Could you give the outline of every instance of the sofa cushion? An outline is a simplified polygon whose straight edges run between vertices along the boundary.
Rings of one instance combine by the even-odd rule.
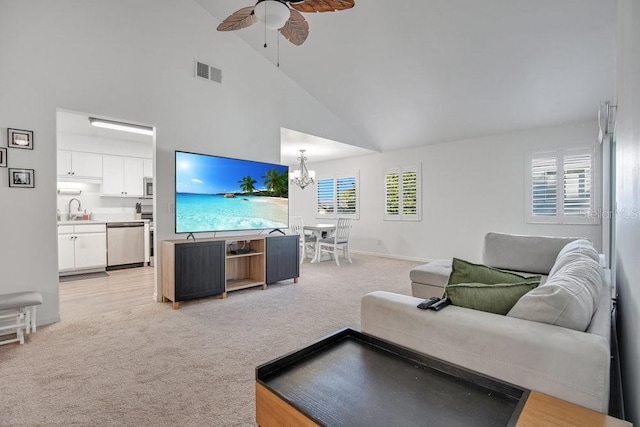
[[[531,282],[540,283],[541,276],[536,276],[526,277],[522,275],[510,272],[506,272],[501,270],[484,265],[471,263],[457,258],[453,258],[452,265],[452,271],[449,277],[448,284],[471,283],[496,284],[508,283]]]
[[[599,263],[588,257],[584,257],[567,264],[549,277],[546,283],[529,292],[520,299],[506,315],[513,317],[560,326],[580,331],[586,330],[597,307],[605,273]]]
[[[450,299],[453,305],[503,315],[507,314],[510,310],[522,296],[539,285],[539,282],[520,282],[516,283],[487,284],[481,283],[470,283],[450,284],[445,287],[446,297]]]
[[[543,274],[547,275],[555,263],[558,253],[569,243],[578,239],[574,238],[539,236],[527,236],[490,232],[485,235],[483,249],[483,260],[484,264],[501,269]]]

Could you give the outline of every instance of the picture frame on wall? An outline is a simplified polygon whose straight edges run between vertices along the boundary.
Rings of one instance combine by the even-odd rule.
[[[8,147],[13,148],[26,149],[33,150],[34,136],[34,131],[7,128],[8,135],[7,139],[8,143]]]
[[[0,167],[7,167],[7,148],[3,148],[0,148]]]
[[[24,188],[35,188],[35,173],[34,169],[29,169],[9,168],[9,187]]]

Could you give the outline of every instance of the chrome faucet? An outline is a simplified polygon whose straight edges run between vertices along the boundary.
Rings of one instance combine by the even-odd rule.
[[[80,200],[76,198],[72,198],[69,202],[68,207],[69,211],[68,216],[69,216],[69,220],[71,220],[76,219],[74,218],[78,216],[78,214],[73,214],[72,216],[71,209],[71,205],[74,200],[78,202],[78,207],[77,212],[79,212],[81,216],[81,204]]]

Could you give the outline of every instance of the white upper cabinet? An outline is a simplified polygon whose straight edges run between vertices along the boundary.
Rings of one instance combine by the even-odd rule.
[[[125,157],[104,155],[102,163],[102,196],[132,197],[143,197],[143,192],[144,162],[142,158]]]
[[[124,187],[125,195],[143,197],[143,192],[144,163],[142,158],[134,158],[124,157]]]
[[[89,153],[63,150],[58,150],[57,155],[57,163],[58,175],[60,178],[87,179],[102,179],[102,154]]]
[[[151,178],[153,177],[153,160],[151,159],[143,159],[144,163],[144,177]]]

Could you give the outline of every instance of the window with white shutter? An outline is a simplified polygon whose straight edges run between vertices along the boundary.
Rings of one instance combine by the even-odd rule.
[[[420,183],[420,166],[408,166],[406,167],[389,169],[385,171],[385,209],[384,220],[421,220]]]
[[[596,166],[596,148],[583,148],[534,153],[528,155],[527,162],[527,186],[528,190],[526,208],[527,221],[534,223],[579,224],[598,224],[597,215],[592,215],[596,209]]]
[[[317,211],[318,215],[325,216],[333,216],[335,213],[335,186],[334,179],[319,179],[317,187]]]
[[[357,213],[356,204],[356,177],[344,177],[336,179],[336,192],[337,212],[338,216],[352,216]]]
[[[385,190],[386,188],[385,197],[385,219],[400,219],[400,178],[401,172],[398,170],[388,170],[385,174]]]
[[[334,178],[326,178],[317,180],[317,213],[318,217],[334,218],[342,217],[359,218],[358,181],[357,173],[356,175],[343,176]]]

